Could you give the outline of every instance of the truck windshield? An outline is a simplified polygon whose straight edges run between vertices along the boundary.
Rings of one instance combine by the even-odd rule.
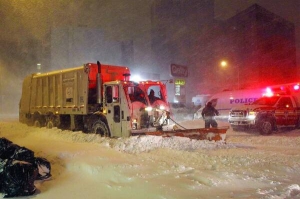
[[[275,103],[279,100],[279,96],[275,96],[271,97],[263,97],[258,99],[251,104],[258,105],[264,105],[271,106],[275,105]]]
[[[135,102],[137,101],[141,102],[145,104],[147,104],[146,96],[144,92],[140,87],[136,86],[129,86],[125,88],[125,92],[127,93],[129,97],[131,102]]]
[[[161,88],[160,90],[160,85],[152,85],[154,86],[150,86],[147,91],[149,100],[152,105],[156,100],[160,100],[164,101],[164,97],[162,95]]]

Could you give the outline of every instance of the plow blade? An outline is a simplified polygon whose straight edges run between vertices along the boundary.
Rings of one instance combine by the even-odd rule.
[[[166,137],[178,136],[181,137],[187,137],[191,139],[203,140],[216,141],[225,141],[226,137],[226,133],[229,128],[230,127],[222,127],[218,128],[208,128],[188,129],[171,131],[162,131],[148,132],[144,134],[148,135],[152,135]]]

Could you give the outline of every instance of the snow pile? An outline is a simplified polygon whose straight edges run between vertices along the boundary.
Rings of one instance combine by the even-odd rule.
[[[269,199],[299,199],[300,197],[300,186],[297,184],[293,184],[287,187],[282,190],[273,189],[267,190],[259,190],[258,193],[265,196],[264,198]]]
[[[218,142],[205,140],[198,140],[182,137],[171,137],[151,136],[136,136],[128,138],[121,138],[112,142],[110,142],[110,146],[115,149],[119,151],[123,151],[129,153],[134,153],[148,152],[155,149],[161,148],[165,148],[177,150],[192,151],[199,149],[203,149],[226,148],[236,147],[231,144],[227,144],[221,141]]]
[[[290,197],[291,198],[300,198],[300,186],[297,184],[292,184],[294,185],[290,185],[286,190],[285,194],[283,196],[286,198]]]
[[[255,131],[239,132],[228,130],[226,142],[202,141],[182,137],[136,136],[128,138],[102,138],[97,135],[87,134],[80,132],[65,131],[55,128],[51,129],[30,127],[19,123],[16,118],[5,118],[0,121],[0,137],[5,137],[13,142],[31,149],[39,156],[47,158],[51,163],[52,179],[46,183],[36,181],[35,185],[39,191],[35,194],[35,198],[94,198],[110,198],[131,199],[146,198],[152,199],[161,198],[179,199],[184,198],[199,198],[203,199],[216,198],[240,198],[287,199],[300,198],[299,180],[300,176],[300,130],[282,130],[270,136],[262,136]],[[180,124],[186,128],[203,128],[203,120],[182,121]],[[227,126],[226,122],[219,122],[220,126]]]

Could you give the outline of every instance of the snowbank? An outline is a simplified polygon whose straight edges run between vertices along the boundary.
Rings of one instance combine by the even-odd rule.
[[[34,128],[18,123],[16,118],[2,118],[0,124],[0,137],[5,137],[17,144],[29,148],[34,151],[36,155],[44,157],[51,162],[52,170],[52,179],[48,181],[36,181],[35,184],[39,191],[32,197],[37,198],[149,198],[169,198],[173,199],[190,198],[290,198],[300,198],[299,180],[300,176],[300,130],[281,130],[272,136],[262,136],[255,132],[235,132],[229,129],[226,143],[194,140],[178,137],[165,138],[154,136],[136,136],[128,138],[110,139],[79,132],[63,131],[59,129]],[[187,128],[196,128],[203,127],[203,121],[199,120],[181,122]],[[225,122],[219,122],[220,126],[229,125]]]

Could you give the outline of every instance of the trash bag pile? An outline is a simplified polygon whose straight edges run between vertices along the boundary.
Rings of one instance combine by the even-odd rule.
[[[4,194],[3,198],[22,196],[26,196],[33,195],[36,190],[34,183],[35,180],[45,180],[51,178],[51,166],[49,161],[44,158],[38,157],[34,157],[34,152],[24,147],[21,147],[13,143],[5,138],[0,138],[0,191]]]

